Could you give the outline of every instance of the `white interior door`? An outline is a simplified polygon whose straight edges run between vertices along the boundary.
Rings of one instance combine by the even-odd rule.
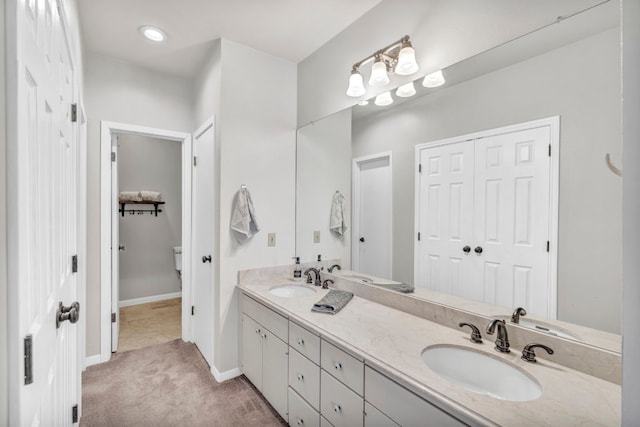
[[[482,138],[476,141],[475,192],[475,244],[483,250],[476,258],[481,264],[478,277],[483,294],[482,301],[506,307],[523,306],[531,314],[554,317],[550,309],[554,304],[549,304],[549,253],[546,245],[549,238],[550,210],[549,172],[550,168],[549,145],[551,141],[550,125]]]
[[[111,170],[111,258],[111,267],[112,271],[111,278],[111,309],[112,317],[111,340],[111,351],[116,352],[118,347],[119,335],[119,323],[120,319],[119,308],[119,252],[120,254],[119,223],[120,219],[119,206],[118,161],[118,136],[114,134],[111,137],[111,151],[112,155]]]
[[[416,246],[418,278],[414,286],[423,287],[456,295],[479,299],[480,295],[475,295],[474,278],[469,263],[464,261],[472,256],[471,247],[473,243],[474,142],[464,140],[422,149],[419,153],[420,164],[417,219],[420,236]]]
[[[193,292],[192,296],[193,314],[193,334],[194,342],[209,365],[213,367],[213,347],[215,302],[214,287],[214,275],[215,261],[214,257],[215,227],[216,218],[215,207],[214,130],[213,120],[210,120],[194,133],[193,142],[194,161],[193,176],[193,222],[192,226],[193,244]]]
[[[392,189],[391,158],[390,153],[364,158],[354,160],[354,202],[354,223],[352,240],[354,249],[353,254],[353,270],[383,278],[392,277]]]
[[[59,306],[70,307],[77,297],[77,275],[74,270],[73,258],[77,253],[78,223],[77,219],[79,162],[77,136],[71,115],[74,94],[75,76],[63,22],[55,0],[15,1],[17,52],[17,66],[10,74],[15,82],[16,104],[10,103],[8,108],[15,114],[17,125],[11,132],[16,139],[10,138],[8,178],[9,219],[17,227],[9,233],[9,275],[17,290],[16,317],[10,320],[10,325],[17,324],[19,342],[12,342],[13,359],[18,360],[12,381],[18,387],[11,396],[10,425],[22,426],[53,425],[72,425],[72,406],[79,403],[79,379],[80,371],[78,325],[66,320],[57,325]],[[24,346],[31,341],[31,363]]]

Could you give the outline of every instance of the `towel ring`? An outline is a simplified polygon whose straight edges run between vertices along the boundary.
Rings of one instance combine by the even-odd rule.
[[[605,161],[608,168],[616,175],[621,177],[622,175],[622,170],[617,167],[612,163],[610,154],[606,153],[605,157]]]

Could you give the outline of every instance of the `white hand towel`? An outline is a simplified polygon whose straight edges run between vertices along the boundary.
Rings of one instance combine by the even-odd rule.
[[[141,201],[154,202],[160,202],[162,201],[162,197],[160,192],[154,191],[146,191],[144,190],[139,192],[139,196]]]
[[[257,233],[260,229],[258,225],[252,200],[249,191],[244,187],[241,188],[236,195],[232,210],[231,225],[231,229],[239,233],[246,238],[250,238]]]
[[[345,199],[343,195],[337,190],[334,194],[331,207],[330,222],[330,231],[340,236],[342,236],[347,229],[345,214]]]
[[[135,202],[140,201],[140,196],[138,191],[123,191],[119,193],[119,202],[122,203],[131,202]]]

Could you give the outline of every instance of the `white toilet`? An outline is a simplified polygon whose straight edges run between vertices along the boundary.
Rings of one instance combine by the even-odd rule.
[[[174,259],[175,268],[178,276],[181,280],[182,259],[182,250],[181,246],[175,246],[173,247]],[[182,285],[180,284],[180,285],[182,289]]]

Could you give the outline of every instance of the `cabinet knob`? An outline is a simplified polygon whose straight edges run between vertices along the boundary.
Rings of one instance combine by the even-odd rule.
[[[340,362],[336,362],[334,366],[336,370],[341,370],[342,368],[342,364]]]
[[[296,424],[300,426],[303,426],[304,424],[304,420],[302,419],[297,419]]]
[[[302,339],[298,339],[298,345],[303,346],[304,346],[304,340]]]
[[[342,410],[340,405],[338,404],[334,404],[334,411],[337,413],[341,413]]]
[[[302,374],[298,374],[297,377],[298,380],[302,382],[304,381],[304,376]]]
[[[267,338],[267,334],[265,333],[261,335],[262,337],[262,338],[266,339]]]
[[[260,334],[261,332],[261,331],[258,327],[255,331],[256,334]]]

